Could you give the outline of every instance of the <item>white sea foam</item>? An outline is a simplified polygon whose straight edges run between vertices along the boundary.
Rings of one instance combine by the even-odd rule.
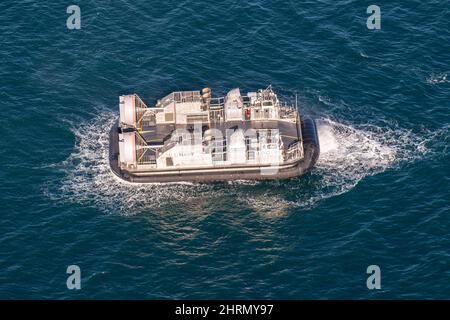
[[[310,208],[322,199],[341,194],[355,187],[363,178],[380,173],[390,168],[394,168],[403,163],[419,159],[429,152],[428,141],[437,138],[430,134],[421,137],[407,130],[399,128],[384,128],[368,124],[358,126],[347,124],[324,118],[318,120],[318,128],[321,150],[321,154],[315,169],[307,176],[286,181],[256,182],[239,181],[216,185],[187,183],[165,184],[130,184],[118,179],[110,170],[108,160],[108,135],[111,127],[117,118],[117,114],[112,112],[103,112],[93,121],[74,126],[72,130],[76,138],[76,142],[73,153],[62,163],[56,166],[64,172],[63,181],[55,181],[55,185],[48,189],[48,194],[56,200],[62,200],[95,207],[107,212],[117,212],[123,214],[133,214],[151,209],[159,209],[173,205],[185,208],[189,206],[197,208],[199,203],[212,206],[228,197],[235,207],[240,206],[251,208],[265,216],[279,216],[288,211],[290,207]]]
[[[390,169],[396,169],[407,163],[411,163],[431,155],[442,154],[439,149],[445,153],[447,150],[443,141],[447,139],[449,128],[446,126],[436,131],[430,131],[426,130],[420,135],[399,127],[380,127],[372,124],[358,125],[347,124],[324,118],[317,121],[321,152],[320,157],[312,174],[313,178],[310,184],[311,190],[306,194],[299,193],[298,199],[294,205],[308,208],[321,200],[342,194],[354,188],[363,178],[378,174]]]
[[[107,212],[118,212],[126,214],[132,214],[148,208],[156,208],[174,201],[196,201],[206,194],[211,196],[215,191],[207,185],[194,185],[190,183],[156,184],[131,184],[118,179],[110,170],[108,157],[109,131],[114,122],[117,118],[117,114],[110,112],[104,112],[91,122],[71,128],[77,140],[73,152],[63,163],[58,165],[66,176],[55,186],[48,188],[47,193],[56,200],[70,201],[84,205],[92,205]]]
[[[328,125],[322,125],[324,124],[317,126],[318,134],[320,137],[320,150],[322,154],[325,154],[337,150],[339,147],[338,141],[336,139],[335,133],[332,126]]]
[[[441,84],[442,83],[446,83],[450,82],[450,81],[447,77],[447,73],[442,73],[436,74],[432,73],[426,80],[426,82],[431,85]]]
[[[364,177],[382,172],[391,167],[405,155],[399,155],[401,146],[395,142],[399,139],[407,142],[407,145],[413,142],[407,131],[384,130],[381,128],[369,125],[359,129],[352,126],[341,123],[328,119],[323,119],[318,122],[318,131],[321,150],[320,157],[313,175],[318,177],[314,194],[308,199],[307,204],[326,198],[340,194],[349,190],[356,186]]]

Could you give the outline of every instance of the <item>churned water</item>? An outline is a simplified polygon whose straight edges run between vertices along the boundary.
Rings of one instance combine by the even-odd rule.
[[[365,298],[450,298],[450,166],[449,162],[450,82],[450,6],[448,1],[277,1],[194,1],[51,1],[4,1],[0,4],[1,64],[0,68],[2,137],[0,150],[1,204],[0,245],[0,298],[198,298],[284,298],[288,299]],[[284,181],[133,185],[118,181],[108,167],[108,131],[118,115],[118,95],[137,92],[148,104],[172,91],[210,87],[219,95],[236,86],[247,92],[270,85],[287,101],[298,94],[300,112],[317,119],[322,152],[316,168],[303,177]],[[381,290],[369,290],[366,285],[368,265],[378,265],[381,270]],[[67,266],[78,265],[81,270],[81,290],[67,290]],[[81,8],[81,30],[67,29],[67,6],[74,4]],[[381,7],[381,30],[369,30],[366,25],[370,3]]]

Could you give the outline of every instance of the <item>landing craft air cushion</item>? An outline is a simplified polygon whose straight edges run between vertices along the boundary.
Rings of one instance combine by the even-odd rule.
[[[174,92],[159,100],[154,107],[148,107],[136,94],[120,96],[120,118],[110,131],[109,159],[112,172],[120,178],[129,182],[144,183],[171,182],[204,182],[238,180],[284,179],[300,176],[313,167],[319,157],[320,149],[315,120],[301,116],[297,107],[280,102],[270,85],[268,88],[241,95],[239,88],[231,90],[225,97],[213,97],[209,88],[198,91],[188,91]]]

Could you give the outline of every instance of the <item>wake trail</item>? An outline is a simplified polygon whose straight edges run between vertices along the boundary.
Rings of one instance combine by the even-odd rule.
[[[321,154],[315,168],[306,176],[286,181],[272,181],[260,182],[238,181],[222,184],[197,184],[187,183],[165,184],[133,184],[125,183],[116,177],[110,170],[108,157],[109,149],[109,130],[118,117],[116,113],[108,111],[100,113],[95,119],[71,127],[76,140],[73,152],[67,159],[53,167],[63,173],[63,178],[55,181],[44,190],[54,200],[69,202],[95,207],[105,212],[114,212],[127,215],[174,205],[189,206],[200,202],[217,201],[229,197],[234,200],[236,206],[250,207],[258,211],[270,214],[282,208],[285,212],[291,207],[311,208],[321,200],[347,192],[356,186],[362,179],[422,158],[433,152],[433,143],[448,136],[448,127],[443,128],[441,132],[429,132],[420,136],[402,128],[386,128],[369,124],[363,125],[356,125],[323,118],[317,120]]]

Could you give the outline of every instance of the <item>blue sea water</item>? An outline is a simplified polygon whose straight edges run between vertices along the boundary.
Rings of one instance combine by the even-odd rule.
[[[25,0],[0,2],[0,96],[1,147],[0,152],[0,298],[84,299],[88,298],[201,299],[231,298],[242,299],[369,299],[450,298],[450,157],[449,153],[450,91],[450,3],[444,0],[370,1],[170,1],[40,1]],[[118,115],[118,95],[137,93],[149,104],[172,91],[211,87],[217,95],[235,87],[252,91],[270,84],[288,101],[298,92],[300,112],[318,119],[322,153],[316,168],[303,177],[285,181],[216,183],[212,184],[130,185],[116,180],[108,169],[108,130]],[[81,268],[82,290],[66,289],[66,267],[75,264]],[[81,7],[81,30],[68,30],[66,8],[73,3]],[[373,3],[381,8],[381,30],[368,30],[366,8]],[[367,290],[367,266],[378,265],[381,270],[381,290]]]

